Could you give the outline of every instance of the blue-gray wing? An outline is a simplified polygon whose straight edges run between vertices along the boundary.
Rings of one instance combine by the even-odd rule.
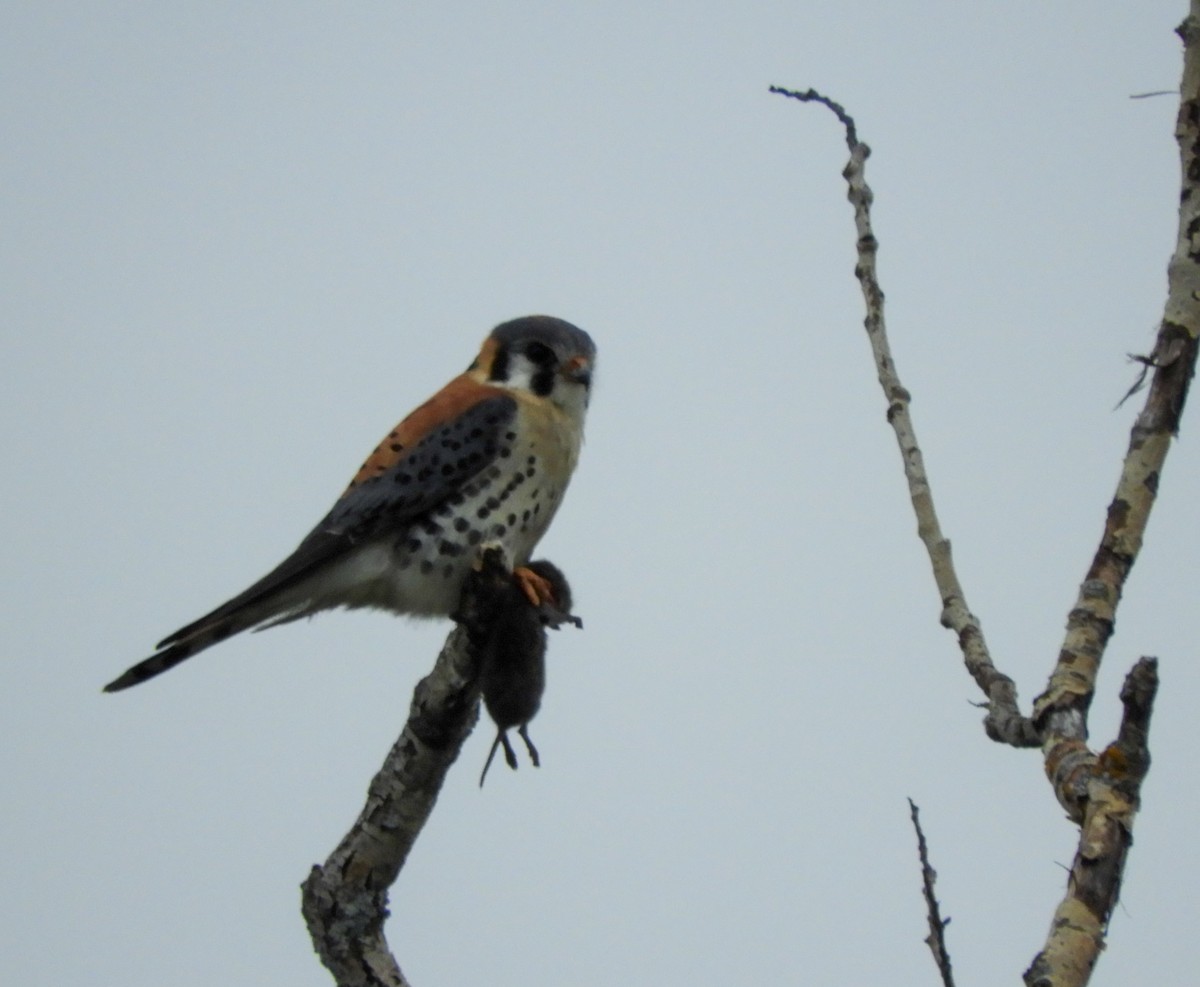
[[[416,439],[410,421],[419,426],[422,407],[393,432],[367,462],[352,485],[288,558],[257,582],[215,610],[164,639],[157,647],[168,646],[298,583],[318,570],[321,566],[358,545],[392,531],[399,532],[422,519],[444,503],[462,495],[462,488],[491,467],[511,435],[518,404],[510,395],[482,389],[480,398],[451,416],[431,422]]]

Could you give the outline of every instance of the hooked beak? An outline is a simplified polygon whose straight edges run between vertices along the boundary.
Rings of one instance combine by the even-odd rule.
[[[565,362],[559,372],[561,377],[571,382],[581,384],[586,387],[590,385],[592,377],[592,368],[590,360],[583,356],[575,356]]]

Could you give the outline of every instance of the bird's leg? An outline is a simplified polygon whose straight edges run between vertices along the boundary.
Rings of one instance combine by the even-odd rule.
[[[503,733],[499,731],[491,747],[482,772],[480,778],[479,785],[482,789],[487,774],[497,749],[500,744]]]
[[[549,564],[543,562],[515,568],[512,575],[515,583],[540,616],[542,623],[556,630],[564,623],[570,623],[579,628],[583,626],[581,618],[571,614],[561,605],[554,581],[537,570],[535,566],[545,566]],[[563,581],[567,598],[561,602],[569,609],[569,589]],[[560,581],[563,576],[555,570]]]
[[[540,762],[538,752],[527,732],[527,724],[522,724],[517,731],[524,741],[531,759],[533,766],[540,767]]]
[[[502,731],[500,734],[500,740],[504,749],[506,762],[511,769],[516,770],[518,765],[515,753],[508,739],[506,732]]]

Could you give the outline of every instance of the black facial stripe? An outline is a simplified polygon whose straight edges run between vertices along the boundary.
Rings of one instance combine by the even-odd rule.
[[[494,381],[507,381],[509,374],[510,353],[507,345],[501,345],[496,351],[489,376],[489,380]]]
[[[539,367],[531,378],[531,388],[533,392],[539,396],[546,396],[550,394],[554,386],[555,369],[552,367]]]

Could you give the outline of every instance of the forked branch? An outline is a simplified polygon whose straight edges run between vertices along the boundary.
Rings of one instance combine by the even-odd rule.
[[[845,129],[851,156],[844,173],[855,217],[858,261],[855,270],[866,304],[865,323],[892,427],[900,448],[910,497],[941,598],[943,625],[954,631],[967,669],[986,697],[985,729],[992,739],[1019,747],[1041,746],[1046,773],[1057,799],[1080,828],[1079,844],[1066,894],[1055,915],[1047,943],[1024,976],[1028,987],[1074,987],[1086,984],[1103,945],[1109,918],[1118,897],[1142,783],[1150,763],[1147,734],[1157,683],[1157,661],[1143,657],[1130,672],[1121,695],[1125,711],[1119,738],[1098,755],[1088,748],[1087,719],[1100,666],[1126,580],[1140,550],[1166,456],[1178,428],[1196,363],[1200,333],[1200,0],[1191,0],[1191,13],[1178,30],[1185,46],[1181,102],[1176,131],[1181,156],[1182,184],[1179,230],[1175,252],[1169,265],[1169,294],[1155,347],[1142,361],[1153,373],[1145,405],[1135,422],[1115,495],[1108,509],[1103,534],[1068,618],[1066,636],[1046,688],[1027,717],[1019,711],[1014,682],[995,667],[978,620],[970,611],[935,511],[929,482],[909,412],[911,397],[898,378],[886,334],[883,294],[875,267],[878,244],[871,225],[872,192],[864,176],[869,147],[858,139],[854,120],[839,104],[815,91],[797,92],[774,87],[770,91],[805,102],[816,102],[832,110]]]

